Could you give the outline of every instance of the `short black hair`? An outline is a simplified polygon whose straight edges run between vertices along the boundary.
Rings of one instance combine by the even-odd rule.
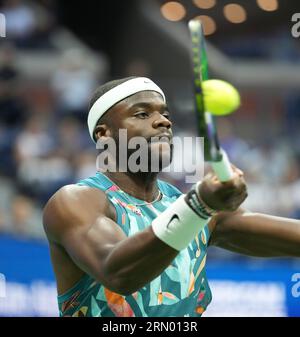
[[[132,77],[121,78],[123,79],[118,79],[107,82],[104,84],[98,87],[94,92],[90,100],[89,105],[89,110],[90,110],[96,101],[103,95],[115,87],[127,81],[138,77],[136,76],[130,76]],[[99,118],[99,119],[96,124],[96,126],[100,124],[100,122],[106,124],[110,123],[106,117],[106,113]],[[96,142],[95,135],[93,133],[93,137]]]

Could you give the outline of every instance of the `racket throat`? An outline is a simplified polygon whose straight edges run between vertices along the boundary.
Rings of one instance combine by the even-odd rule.
[[[218,162],[222,160],[222,153],[219,142],[217,134],[216,129],[214,118],[209,112],[205,112],[204,116],[205,118],[207,137],[205,141],[205,159],[208,161]]]

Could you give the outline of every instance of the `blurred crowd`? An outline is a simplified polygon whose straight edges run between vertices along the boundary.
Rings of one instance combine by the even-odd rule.
[[[4,0],[1,10],[7,18],[7,38],[0,43],[0,207],[0,231],[26,237],[44,238],[42,224],[42,208],[53,193],[63,185],[76,182],[80,179],[94,174],[96,162],[96,151],[90,140],[86,126],[86,119],[89,100],[94,89],[106,80],[93,72],[85,66],[85,58],[79,49],[69,49],[64,51],[56,68],[46,81],[33,82],[20,71],[15,60],[20,50],[31,50],[52,49],[51,35],[57,28],[54,18],[55,9],[51,1],[43,1],[49,10],[40,12],[28,2],[17,0]],[[269,114],[264,126],[256,129],[260,134],[254,132],[260,116],[254,116],[251,120],[252,126],[251,137],[244,137],[240,125],[244,122],[245,134],[250,124],[237,115],[219,121],[221,141],[232,161],[244,171],[249,187],[249,197],[244,206],[252,210],[300,218],[300,137],[297,126],[300,122],[300,93],[294,93],[280,97],[281,107],[277,122],[281,127],[281,134],[276,133],[276,137],[270,132],[263,132],[273,122]],[[164,177],[185,191],[188,187],[185,183],[184,176],[168,174]],[[264,109],[272,109],[271,99],[264,105]],[[186,124],[185,129],[179,130],[187,135],[191,135]],[[186,153],[187,158],[192,158],[193,154]]]
[[[53,49],[51,37],[56,28],[53,18],[53,12],[35,6],[30,2],[15,0],[8,0],[3,2],[1,12],[5,15],[7,24],[6,31],[7,37],[0,42],[0,185],[0,231],[14,233],[18,235],[36,237],[44,237],[42,225],[42,208],[53,193],[63,185],[68,184],[94,173],[95,169],[95,150],[91,143],[85,126],[87,110],[91,94],[102,80],[86,66],[83,53],[78,49],[68,49],[61,54],[57,68],[45,81],[37,82],[25,77],[17,65],[16,58],[20,51],[28,50],[35,52],[46,49]]]

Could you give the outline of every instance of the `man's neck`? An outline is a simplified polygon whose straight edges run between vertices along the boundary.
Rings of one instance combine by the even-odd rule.
[[[157,184],[157,173],[141,173],[119,172],[105,172],[104,174],[122,190],[127,193],[136,198],[143,200],[147,202],[152,202],[158,196],[159,190]]]

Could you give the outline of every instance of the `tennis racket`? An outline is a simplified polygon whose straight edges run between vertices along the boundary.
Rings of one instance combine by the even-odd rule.
[[[202,92],[201,82],[208,79],[208,62],[205,47],[205,40],[201,22],[198,20],[190,20],[188,24],[191,37],[192,51],[193,77],[195,104],[195,111],[197,118],[198,131],[201,137],[204,137],[204,159],[210,163],[215,173],[220,181],[224,182],[229,180],[233,177],[233,173],[227,154],[220,146],[214,119],[210,112],[206,111],[205,104]]]

